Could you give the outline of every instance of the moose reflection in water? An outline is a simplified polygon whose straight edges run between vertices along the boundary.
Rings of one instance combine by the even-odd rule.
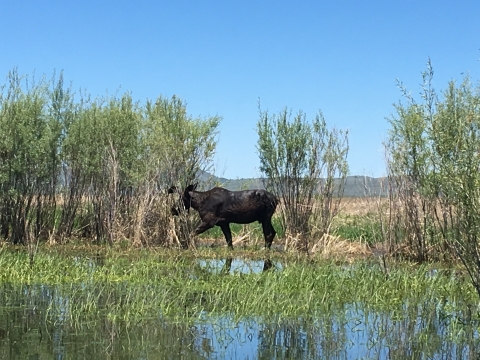
[[[187,211],[192,207],[199,213],[202,222],[198,226],[195,231],[196,236],[215,226],[219,226],[222,230],[228,246],[233,249],[231,230],[229,223],[247,224],[257,221],[262,224],[263,232],[265,240],[265,247],[270,248],[276,233],[271,222],[272,217],[278,203],[278,199],[272,194],[265,190],[255,190],[233,191],[218,187],[212,189],[204,192],[196,191],[197,184],[189,185],[180,195],[184,206]],[[179,215],[179,210],[172,207],[172,215]],[[168,193],[174,193],[177,189],[173,185],[168,191]]]
[[[233,258],[227,258],[224,263],[222,268],[221,271],[222,274],[229,274],[232,268],[232,266]],[[273,261],[272,263],[271,259],[267,258],[268,259],[264,259],[262,272],[266,272],[268,270],[273,268],[274,266]],[[253,268],[249,271],[256,272]],[[245,264],[242,260],[243,265],[245,265]],[[244,272],[246,271],[241,271]]]

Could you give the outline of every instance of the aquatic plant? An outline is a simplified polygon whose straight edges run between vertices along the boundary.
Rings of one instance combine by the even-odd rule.
[[[460,309],[464,310],[475,304],[474,289],[461,271],[450,271],[433,270],[429,267],[404,264],[392,265],[387,274],[378,264],[370,261],[360,261],[353,264],[340,264],[324,260],[311,261],[301,257],[278,259],[282,264],[281,271],[274,266],[264,273],[252,273],[211,271],[198,263],[198,256],[202,256],[202,251],[197,252],[196,256],[184,256],[181,251],[153,251],[140,250],[127,253],[111,251],[100,255],[92,254],[68,255],[41,251],[32,267],[27,260],[28,253],[20,251],[16,252],[4,251],[0,257],[0,283],[16,285],[41,284],[45,286],[56,286],[64,299],[70,299],[66,313],[88,315],[90,309],[106,311],[114,318],[131,319],[161,315],[179,319],[194,318],[206,315],[231,314],[236,317],[249,316],[280,316],[284,317],[313,316],[323,311],[340,310],[348,304],[360,303],[370,309],[403,312],[405,304],[425,304],[448,313]],[[218,254],[205,250],[207,257]]]

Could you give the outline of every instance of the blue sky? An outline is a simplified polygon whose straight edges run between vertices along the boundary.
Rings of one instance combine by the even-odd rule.
[[[93,96],[130,92],[135,100],[155,99],[160,95],[169,97],[175,94],[187,102],[187,110],[193,116],[219,115],[224,119],[220,125],[215,167],[217,175],[229,178],[255,177],[260,175],[257,144],[258,99],[263,109],[275,114],[286,106],[296,112],[302,109],[310,119],[321,109],[329,126],[349,130],[350,147],[349,162],[351,175],[384,176],[386,171],[383,145],[389,126],[385,118],[394,114],[393,104],[402,99],[396,83],[399,78],[414,96],[420,92],[421,75],[430,57],[435,72],[433,85],[437,91],[445,88],[448,81],[454,79],[460,82],[467,73],[476,85],[480,77],[480,1],[407,0],[293,1],[268,0],[178,1],[33,1],[3,0],[0,9],[0,31],[3,35],[0,56],[0,84],[4,83],[8,72],[16,66],[21,74],[52,75],[54,70],[62,71],[74,90],[84,89]]]

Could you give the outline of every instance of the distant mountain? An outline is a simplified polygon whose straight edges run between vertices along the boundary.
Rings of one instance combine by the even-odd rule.
[[[349,197],[380,196],[386,196],[387,190],[387,178],[376,178],[365,176],[347,176],[346,183],[344,192],[344,196]],[[216,186],[221,186],[232,191],[250,189],[264,189],[263,179],[259,178],[228,179],[215,176],[205,172],[198,177],[200,181],[209,183]],[[339,183],[339,179],[334,180],[338,186]]]

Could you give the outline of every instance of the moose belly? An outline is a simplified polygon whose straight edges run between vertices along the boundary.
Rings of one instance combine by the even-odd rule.
[[[231,223],[246,224],[251,223],[257,221],[261,222],[260,216],[258,216],[255,214],[234,214],[236,215],[229,216],[224,219],[225,222]]]

